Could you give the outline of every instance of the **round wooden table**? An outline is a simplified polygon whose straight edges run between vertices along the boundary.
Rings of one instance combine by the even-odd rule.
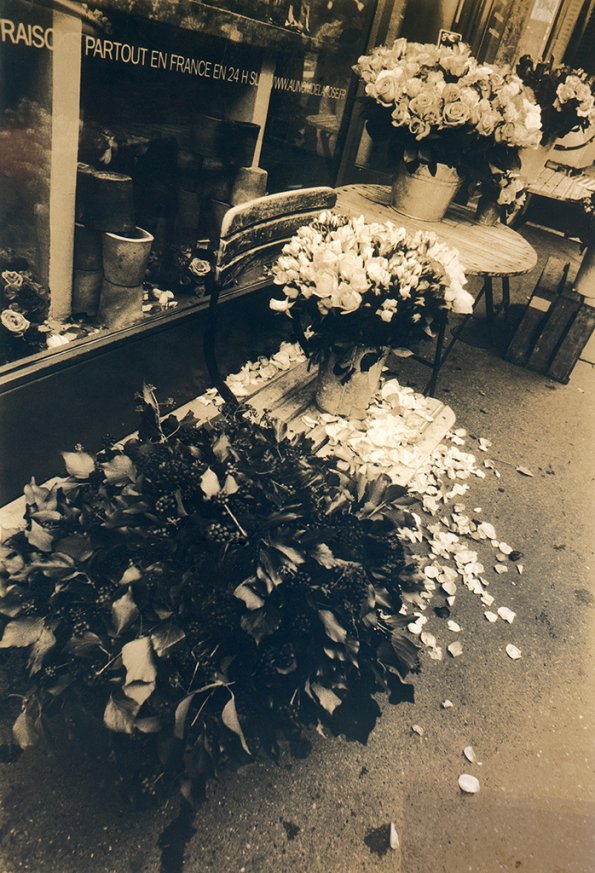
[[[422,230],[435,232],[443,242],[457,249],[467,274],[491,278],[496,277],[508,278],[530,272],[537,264],[537,254],[533,248],[519,233],[500,223],[492,226],[475,223],[471,210],[454,204],[441,221],[433,222],[416,219],[397,212],[390,204],[390,187],[381,185],[354,184],[337,188],[336,211],[352,216],[362,215],[370,222],[385,222],[389,220],[411,232]]]

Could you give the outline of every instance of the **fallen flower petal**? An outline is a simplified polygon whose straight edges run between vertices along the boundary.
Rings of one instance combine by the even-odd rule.
[[[448,629],[453,632],[457,633],[461,631],[461,629],[460,625],[456,622],[452,620],[449,620],[447,624]]]
[[[500,607],[497,611],[499,616],[505,621],[509,623],[513,622],[516,616],[515,612],[506,607]]]
[[[468,746],[464,748],[463,753],[467,760],[472,763],[477,763],[477,759],[476,754],[472,746]]]
[[[389,846],[391,850],[397,850],[399,847],[399,837],[395,825],[391,821],[389,831]]]
[[[519,473],[527,477],[533,477],[534,475],[528,468],[522,467],[517,467],[516,469],[518,473]]]
[[[463,647],[461,642],[457,641],[458,642],[451,643],[447,648],[449,654],[453,657],[457,657],[461,655],[463,651]]]
[[[480,785],[479,781],[475,776],[468,774],[460,774],[458,781],[459,786],[463,792],[472,794],[480,792]]]
[[[424,729],[419,725],[416,724],[412,726],[412,731],[420,736],[424,736]]]
[[[447,699],[443,701],[441,705],[443,709],[452,708],[453,706],[453,702],[448,699]]]
[[[491,623],[495,623],[498,619],[498,615],[497,614],[490,611],[485,611],[484,614],[485,618]]]
[[[506,647],[506,653],[511,659],[516,660],[521,658],[521,651],[516,646],[512,644],[508,644]]]

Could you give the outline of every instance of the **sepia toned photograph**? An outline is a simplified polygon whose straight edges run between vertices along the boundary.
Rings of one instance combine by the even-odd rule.
[[[595,495],[595,0],[581,0],[0,0],[0,873],[591,873],[595,868],[595,611],[593,506]]]

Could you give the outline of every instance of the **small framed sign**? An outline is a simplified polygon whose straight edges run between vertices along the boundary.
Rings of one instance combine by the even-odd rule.
[[[451,47],[459,44],[462,40],[462,34],[446,29],[441,29],[439,33],[437,44],[440,47]]]

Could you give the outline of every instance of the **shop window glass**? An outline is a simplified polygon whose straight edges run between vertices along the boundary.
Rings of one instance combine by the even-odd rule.
[[[1,135],[9,146],[0,157],[2,249],[13,248],[43,286],[51,288],[49,335],[52,348],[104,329],[113,331],[196,304],[204,293],[205,247],[229,205],[268,192],[334,182],[351,106],[352,65],[365,48],[377,0],[227,0],[211,3],[129,0],[124,13],[120,1],[104,0],[67,26],[66,15],[22,0],[7,0],[2,20],[37,28],[37,43],[47,31],[67,35],[58,53],[51,45],[12,44],[10,26],[5,24],[0,49]],[[69,124],[51,125],[58,115]]]

